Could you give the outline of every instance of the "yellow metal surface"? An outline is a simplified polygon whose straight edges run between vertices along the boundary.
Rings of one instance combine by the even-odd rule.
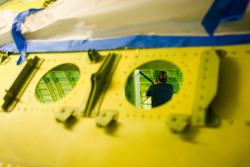
[[[0,165],[5,166],[52,166],[56,167],[69,166],[188,166],[197,167],[201,166],[208,167],[215,166],[221,167],[250,166],[250,115],[249,111],[250,107],[249,65],[250,59],[250,45],[240,45],[236,46],[179,48],[161,49],[145,49],[106,51],[99,52],[103,55],[113,52],[122,56],[116,68],[99,110],[102,115],[106,111],[118,111],[119,117],[116,124],[103,128],[97,127],[95,117],[83,117],[79,114],[76,118],[65,123],[60,123],[55,120],[54,113],[60,111],[61,107],[83,108],[87,101],[91,87],[91,75],[99,69],[102,63],[90,64],[87,60],[87,52],[63,53],[50,53],[30,54],[29,57],[37,56],[45,60],[23,94],[20,100],[12,112],[0,112]],[[179,93],[175,95],[171,101],[159,107],[149,110],[138,109],[127,101],[125,94],[125,85],[128,77],[138,66],[156,60],[164,60],[175,64],[183,73],[183,85]],[[35,88],[42,76],[55,67],[66,63],[72,63],[80,69],[80,77],[78,83],[66,97],[52,104],[42,104],[35,98]],[[169,116],[176,114],[190,115],[193,120],[197,108],[201,107],[203,111],[207,108],[212,99],[211,109],[221,120],[221,126],[214,128],[201,126],[192,120],[192,124],[182,133],[178,134],[174,133],[167,127],[165,122]],[[0,85],[0,93],[2,94],[14,74],[20,67],[16,65],[18,55],[12,55],[6,65],[0,65],[1,80]],[[213,50],[220,49],[226,51],[226,56],[220,60]],[[214,100],[212,100],[216,92],[218,71],[219,73],[218,92]]]
[[[0,10],[15,10],[22,11],[32,8],[43,8],[43,4],[45,0],[33,0],[29,1],[21,0],[11,0],[9,1],[4,4],[0,6]]]

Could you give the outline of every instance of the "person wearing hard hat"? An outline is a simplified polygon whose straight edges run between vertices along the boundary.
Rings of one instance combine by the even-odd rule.
[[[146,98],[150,97],[151,95],[152,99],[152,108],[155,107],[159,106],[171,100],[174,93],[174,87],[170,84],[168,84],[166,83],[167,79],[167,73],[164,71],[160,71],[158,75],[157,81],[158,82],[152,85],[151,85],[146,93]]]

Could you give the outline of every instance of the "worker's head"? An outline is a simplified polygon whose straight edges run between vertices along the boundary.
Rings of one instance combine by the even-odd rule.
[[[164,71],[160,71],[158,75],[158,82],[161,82],[166,83],[167,79],[167,73]]]

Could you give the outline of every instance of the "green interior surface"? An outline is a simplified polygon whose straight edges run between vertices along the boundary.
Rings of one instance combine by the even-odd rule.
[[[76,85],[78,80],[79,80],[79,70],[76,66],[69,64],[65,65],[62,65],[55,68],[51,70],[42,77],[38,83],[35,92],[36,97],[40,102],[45,103],[52,103],[61,99],[71,92],[71,91],[75,86]]]
[[[135,70],[139,70],[155,83],[156,81],[157,83],[158,74],[161,70],[167,72],[167,82],[165,82],[174,86],[174,93],[177,94],[181,88],[183,79],[183,76],[181,71],[178,67],[173,64],[169,62],[163,61],[155,61],[142,65]],[[140,83],[139,82],[140,94],[140,99],[137,99],[135,95],[135,86],[136,88],[135,76],[134,72],[132,73],[131,73],[127,81],[125,92],[127,99],[134,105],[136,105],[136,101],[140,100],[140,108],[145,109],[151,109],[151,99],[149,98],[145,101],[143,101],[147,98],[145,96],[146,92],[148,89],[152,84],[151,82],[142,75],[140,73],[140,79],[139,77]]]

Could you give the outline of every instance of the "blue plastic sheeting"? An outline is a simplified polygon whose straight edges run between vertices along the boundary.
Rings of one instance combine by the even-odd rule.
[[[86,51],[89,49],[103,50],[107,50],[123,48],[157,48],[180,47],[185,47],[208,46],[218,46],[229,45],[246,44],[250,44],[250,33],[245,35],[236,35],[214,36],[210,37],[210,36],[167,36],[145,35],[136,35],[105,39],[95,40],[71,40],[65,41],[31,42],[27,42],[26,52],[58,52],[79,51]],[[14,43],[11,43],[0,47],[0,50],[7,52],[11,52],[18,53],[18,51]]]
[[[42,10],[44,9],[30,9],[28,10],[27,10],[18,14],[14,20],[12,26],[12,35],[15,43],[20,54],[20,57],[17,63],[17,64],[21,64],[26,58],[26,41],[21,32],[21,26],[24,21],[26,17],[32,13]]]
[[[241,19],[246,11],[248,4],[249,0],[215,0],[211,7],[204,18],[202,22],[202,24],[205,28],[208,33],[212,36],[215,31],[215,30],[220,23],[223,22],[227,22]]]

